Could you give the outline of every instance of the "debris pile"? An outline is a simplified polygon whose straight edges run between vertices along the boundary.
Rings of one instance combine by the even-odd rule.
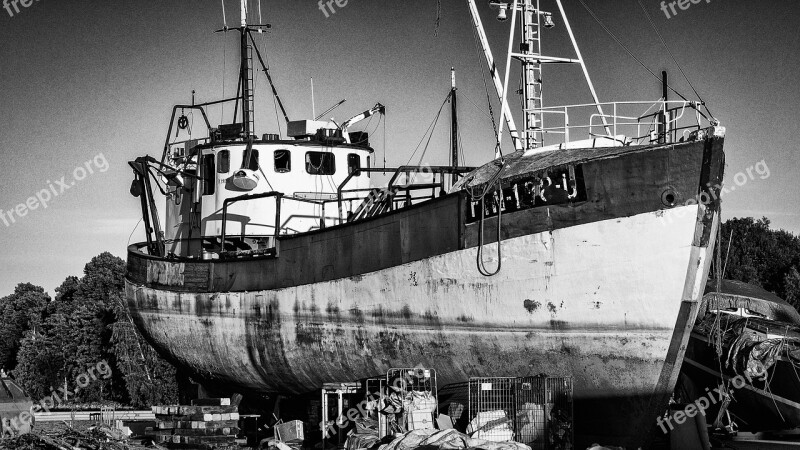
[[[236,437],[239,432],[238,423],[239,419],[238,406],[232,405],[229,398],[193,400],[191,406],[154,406],[152,409],[156,417],[156,426],[152,429],[148,428],[145,434],[156,443],[181,448],[218,449],[237,448]]]
[[[441,430],[429,429],[421,429],[402,434],[397,434],[391,437],[387,437],[388,442],[371,447],[376,450],[409,450],[421,448],[434,449],[445,449],[449,450],[473,448],[479,448],[485,450],[530,450],[531,446],[516,442],[496,442],[473,438],[454,429]]]
[[[60,433],[56,433],[48,436],[32,433],[9,439],[0,439],[0,447],[4,450],[128,450],[132,449],[124,441],[123,436],[117,431],[105,426],[89,428],[86,432],[81,432],[71,429]]]

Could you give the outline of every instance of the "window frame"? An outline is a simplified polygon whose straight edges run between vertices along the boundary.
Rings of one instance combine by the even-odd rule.
[[[348,175],[352,175],[355,171],[359,171],[362,169],[361,160],[361,155],[354,153],[348,153],[347,158]],[[351,160],[354,156],[357,161],[357,166],[351,165]],[[360,174],[356,176],[360,176]]]
[[[217,163],[216,161],[217,168],[216,172],[219,174],[225,174],[230,172],[230,150],[220,150],[217,154]],[[225,165],[223,165],[223,156],[225,159]],[[224,166],[226,170],[221,170]]]
[[[292,154],[291,150],[287,149],[281,149],[273,151],[273,168],[275,172],[281,174],[286,173],[290,173],[292,169]],[[286,156],[287,154],[286,159],[288,163],[285,169],[280,169],[279,171],[278,164],[278,156],[277,158],[279,152],[285,152]]]
[[[259,150],[255,149],[252,149],[251,152],[250,165],[246,169],[256,172],[260,169]],[[244,159],[247,152],[245,149],[242,154],[243,161],[242,162],[244,165]]]
[[[216,191],[216,169],[215,171],[216,155],[213,153],[209,153],[201,156],[201,178],[203,182],[202,189],[202,196],[214,195]]]
[[[333,176],[336,172],[336,160],[334,152],[312,151],[307,151],[305,155],[305,169],[307,174],[322,176]],[[308,159],[312,154],[319,155],[322,159],[319,164],[317,172],[312,172],[309,168],[315,165]],[[325,167],[325,159],[330,159],[330,171],[325,171],[321,170]]]

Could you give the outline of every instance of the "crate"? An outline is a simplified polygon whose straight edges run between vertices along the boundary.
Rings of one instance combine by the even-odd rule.
[[[275,426],[276,437],[279,441],[288,443],[301,442],[304,440],[303,422],[298,420],[294,420],[292,421],[276,425]]]
[[[387,371],[385,384],[387,391],[386,401],[396,413],[388,415],[387,432],[392,430],[400,432],[409,431],[421,426],[428,427],[428,423],[416,422],[412,413],[423,411],[429,416],[429,423],[431,428],[433,417],[438,416],[438,390],[436,373],[434,369],[417,367],[413,368],[393,368]]]
[[[561,450],[572,449],[574,445],[573,410],[573,387],[571,377],[547,377],[495,378],[470,378],[468,392],[469,405],[468,410],[469,425],[467,432],[477,438],[495,441],[513,440],[529,445],[534,450]]]

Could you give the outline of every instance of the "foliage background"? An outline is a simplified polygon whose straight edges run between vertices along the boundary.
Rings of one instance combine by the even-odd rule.
[[[106,252],[95,257],[85,266],[83,277],[68,277],[56,290],[56,296],[54,300],[40,287],[25,283],[17,285],[14,293],[0,300],[3,321],[0,325],[0,365],[11,372],[32,398],[39,399],[49,396],[52,390],[66,385],[70,392],[76,388],[76,377],[105,360],[114,371],[110,379],[99,378],[67,400],[72,403],[112,402],[138,407],[177,402],[178,388],[175,369],[156,354],[134,327],[124,301],[124,261]]]

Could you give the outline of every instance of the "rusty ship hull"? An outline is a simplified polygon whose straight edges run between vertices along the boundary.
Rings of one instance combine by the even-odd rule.
[[[497,216],[476,221],[475,205],[465,188],[487,181],[498,166],[488,163],[447,196],[364,220],[278,239],[278,255],[205,261],[147,256],[145,243],[129,247],[126,294],[132,317],[147,340],[166,358],[205,383],[234,391],[299,394],[319,389],[323,383],[381,376],[391,367],[435,367],[440,386],[478,376],[521,376],[543,374],[574,377],[575,427],[578,444],[595,441],[631,446],[643,443],[673,390],[706,282],[719,216],[719,193],[724,165],[723,138],[712,131],[678,144],[588,149],[570,149],[527,155],[521,151],[506,157],[507,166],[500,178],[505,196],[530,180],[558,172],[578,174],[580,197],[549,206],[508,197],[499,221],[502,243],[502,268],[496,276],[483,276],[476,267],[479,246],[488,267],[497,266],[496,242]]]

